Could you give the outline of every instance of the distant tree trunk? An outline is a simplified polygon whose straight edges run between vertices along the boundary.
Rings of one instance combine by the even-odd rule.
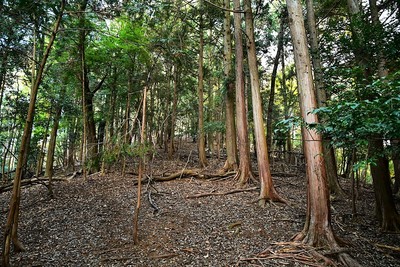
[[[137,245],[139,244],[139,236],[138,238],[139,226],[138,222],[139,220],[139,215],[141,204],[141,198],[142,186],[141,182],[143,177],[145,174],[145,156],[144,152],[142,155],[139,155],[139,167],[138,174],[137,197],[137,203],[134,214],[133,227],[133,236],[134,244]],[[142,117],[140,144],[142,148],[141,150],[144,151],[144,147],[146,139],[146,106],[147,92],[149,81],[150,73],[143,91]]]
[[[38,177],[39,177],[43,169],[44,158],[45,154],[44,152],[45,148],[47,145],[47,139],[49,128],[50,120],[50,116],[46,123],[45,130],[45,132],[44,132],[41,145],[37,155],[37,160],[36,171],[35,175]]]
[[[267,112],[267,146],[270,151],[272,148],[272,138],[273,134],[272,127],[273,115],[273,111],[275,99],[275,88],[277,71],[279,63],[279,61],[283,48],[284,23],[285,23],[286,18],[287,14],[286,13],[286,8],[285,10],[281,12],[280,17],[281,15],[280,24],[280,28],[277,39],[278,39],[277,51],[274,60],[273,68],[271,76],[270,93]]]
[[[4,236],[3,249],[2,266],[6,267],[10,266],[9,259],[11,239],[14,245],[14,251],[18,252],[25,249],[19,240],[17,235],[19,214],[19,209],[21,194],[21,183],[23,164],[27,155],[26,153],[29,146],[29,142],[32,131],[36,100],[38,89],[42,80],[44,69],[52,47],[61,21],[66,1],[62,0],[60,9],[51,34],[47,47],[40,64],[35,81],[32,87],[27,117],[18,157],[18,162],[15,175],[13,188],[9,211],[6,224],[4,228]]]
[[[83,151],[83,160],[82,160],[84,176],[89,172],[90,173],[97,172],[100,168],[100,158],[98,152],[98,142],[96,132],[96,127],[94,118],[93,99],[96,92],[100,89],[108,74],[105,75],[93,90],[90,90],[88,73],[89,73],[86,62],[86,39],[87,31],[85,27],[85,14],[88,0],[83,0],[80,6],[79,23],[80,29],[78,45],[78,49],[80,56],[81,70],[79,74],[82,87],[82,105],[84,133],[82,140],[84,144]],[[88,170],[85,165],[91,165]]]
[[[395,179],[393,189],[393,193],[396,194],[399,192],[400,186],[400,151],[399,140],[392,141],[393,143],[394,151],[392,154],[392,158],[393,162]]]
[[[236,65],[236,112],[238,144],[240,157],[239,162],[240,162],[238,172],[235,178],[241,186],[248,184],[250,178],[254,179],[251,169],[251,164],[249,144],[247,119],[246,108],[245,85],[244,81],[243,62],[244,58],[243,53],[243,46],[241,22],[241,13],[236,12],[234,15],[235,43]],[[234,0],[234,10],[240,10],[240,0]]]
[[[1,51],[1,57],[2,57],[0,69],[1,70],[0,73],[0,124],[2,119],[1,113],[1,110],[4,93],[4,92],[6,81],[7,67],[8,55],[6,51]],[[8,45],[7,43],[6,45]]]
[[[323,150],[320,134],[314,130],[303,127],[302,131],[304,152],[306,160],[306,174],[308,182],[307,198],[308,200],[306,222],[303,231],[296,236],[295,240],[301,241],[312,246],[327,246],[331,248],[338,248],[339,246],[335,237],[331,224],[331,217],[329,196],[324,159],[321,155]],[[303,120],[307,123],[318,123],[317,115],[310,112],[317,107],[313,83],[311,65],[307,44],[302,8],[298,0],[286,0],[289,16],[289,23],[294,52],[299,94],[300,96],[300,108]]]
[[[376,204],[376,215],[378,219],[381,223],[381,227],[383,231],[393,231],[395,232],[400,231],[400,217],[396,210],[396,208],[391,188],[389,167],[389,163],[387,158],[384,154],[384,150],[383,141],[378,138],[376,139],[370,140],[370,157],[374,156],[375,160],[375,164],[370,164],[371,175],[373,179],[373,183],[374,187]]]
[[[381,227],[383,231],[393,231],[397,232],[400,231],[400,217],[397,212],[391,188],[390,174],[389,167],[389,162],[387,157],[384,153],[384,147],[383,140],[379,137],[369,142],[370,146],[369,147],[371,151],[370,156],[376,158],[375,164],[370,164],[371,174],[373,180],[376,203],[376,213],[377,217],[381,222]],[[372,23],[377,30],[382,27],[379,20],[378,11],[376,3],[376,0],[369,0],[371,12]],[[388,75],[388,71],[386,67],[386,61],[383,55],[382,51],[378,51],[377,60],[378,58],[378,75],[381,79]],[[378,45],[382,46],[382,40],[377,36],[375,36],[375,40]]]
[[[73,118],[73,121],[69,123],[68,132],[68,137],[67,154],[67,158],[66,163],[67,169],[69,169],[74,170],[75,166],[75,150],[77,135],[77,128],[79,124],[78,119]]]
[[[203,96],[204,92],[204,84],[203,61],[203,54],[204,44],[202,15],[200,15],[200,28],[199,32],[200,36],[199,47],[199,54],[198,77],[198,103],[199,107],[198,130],[198,143],[199,163],[201,167],[206,167],[208,164],[206,157],[205,148],[205,144],[204,121],[204,101]],[[200,6],[202,5],[200,0]]]
[[[179,72],[177,64],[175,64],[173,72],[173,96],[172,107],[170,123],[170,131],[168,135],[168,155],[169,159],[172,159],[175,151],[174,141],[175,135],[175,127],[177,115],[178,92],[178,78]]]
[[[49,145],[47,154],[46,165],[45,176],[48,177],[49,181],[48,188],[50,197],[53,198],[54,194],[52,186],[53,170],[54,157],[56,145],[57,131],[58,131],[59,121],[61,117],[62,108],[61,104],[58,104],[56,110],[53,121],[53,124],[51,132],[50,137]],[[61,90],[65,92],[65,88]],[[62,95],[64,95],[63,92]]]
[[[250,76],[251,90],[253,112],[254,128],[259,175],[261,185],[261,189],[259,199],[259,205],[263,207],[265,206],[267,200],[285,202],[278,194],[275,189],[273,183],[270,168],[267,144],[264,126],[262,106],[258,70],[255,41],[254,37],[253,18],[251,7],[251,0],[245,0],[244,3],[246,13],[245,14],[246,29],[248,53],[248,60]]]
[[[130,138],[129,137],[129,132],[130,122],[129,124],[131,109],[132,87],[132,75],[130,71],[129,70],[127,74],[128,78],[128,93],[126,107],[125,112],[125,116],[124,131],[123,138],[124,146],[128,146]],[[125,175],[126,167],[126,157],[125,154],[123,158],[122,169],[122,175]],[[106,146],[109,141],[107,139]]]
[[[225,115],[226,143],[226,148],[227,158],[224,165],[223,170],[225,172],[237,169],[237,144],[235,126],[235,86],[233,78],[232,67],[232,47],[231,20],[231,16],[229,11],[225,11],[224,26],[224,76],[225,80],[224,84],[226,89],[225,102],[225,106],[226,110]],[[224,7],[229,10],[230,7],[230,0],[224,0]]]
[[[311,49],[311,53],[314,70],[314,82],[318,105],[318,107],[326,106],[326,98],[327,100],[326,92],[324,88],[323,76],[321,60],[319,51],[318,38],[318,31],[316,25],[313,2],[313,0],[306,0],[307,14],[307,22],[308,26],[309,38]],[[343,195],[344,193],[338,181],[337,168],[334,150],[329,141],[324,136],[323,143],[324,157],[326,166],[328,185],[331,193]]]

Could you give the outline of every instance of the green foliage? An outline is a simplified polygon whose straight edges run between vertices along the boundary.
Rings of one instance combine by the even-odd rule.
[[[333,144],[338,147],[363,146],[372,138],[377,138],[392,139],[400,137],[400,71],[391,76],[383,79],[378,79],[364,87],[343,91],[338,94],[330,101],[328,106],[319,108],[313,111],[323,119],[324,123],[317,126],[317,129],[327,136],[331,138]]]
[[[224,133],[225,131],[225,123],[221,121],[208,121],[210,122],[205,122],[204,127],[204,132],[207,133],[213,133],[217,132]]]

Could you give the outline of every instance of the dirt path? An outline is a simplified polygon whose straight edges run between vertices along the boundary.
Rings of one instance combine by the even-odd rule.
[[[224,196],[212,196],[201,198],[186,198],[197,193],[225,192],[233,189],[235,185],[229,180],[219,181],[211,181],[192,179],[183,179],[154,184],[152,188],[152,199],[159,209],[157,213],[150,205],[145,190],[143,204],[140,215],[140,246],[134,246],[132,240],[132,229],[133,209],[136,197],[133,183],[134,175],[123,177],[115,171],[105,176],[94,175],[85,181],[79,177],[69,182],[60,182],[55,185],[56,199],[49,199],[46,187],[38,186],[23,190],[23,195],[20,223],[20,236],[28,251],[12,255],[12,266],[267,266],[300,266],[307,266],[287,261],[240,261],[240,259],[251,257],[262,251],[274,242],[290,241],[290,237],[302,229],[305,215],[304,177],[275,177],[276,189],[291,202],[290,206],[278,204],[262,209],[256,203],[258,191],[243,192]],[[348,251],[364,266],[400,266],[400,261],[389,254],[390,250],[382,250],[373,244],[377,243],[399,247],[400,241],[399,235],[382,234],[377,231],[373,217],[373,195],[365,191],[358,205],[363,214],[356,223],[349,218],[350,202],[336,200],[332,202],[333,212],[333,222],[338,235],[353,243]],[[1,223],[4,224],[10,193],[5,193],[0,196],[2,211]],[[186,165],[184,159],[177,166]],[[157,166],[160,170],[164,167],[160,162]]]

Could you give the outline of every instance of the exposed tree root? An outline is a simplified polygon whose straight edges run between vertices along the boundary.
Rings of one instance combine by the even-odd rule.
[[[263,251],[253,257],[248,258],[240,259],[240,261],[257,261],[268,260],[272,261],[277,260],[282,260],[302,264],[309,266],[337,266],[334,260],[327,257],[328,255],[338,254],[338,257],[341,263],[349,267],[361,267],[361,265],[348,254],[344,251],[346,250],[325,251],[303,243],[295,241],[296,242],[280,242],[272,243],[272,245]]]
[[[274,202],[280,202],[278,203],[288,204],[288,202],[284,199],[278,195],[275,195],[271,197],[259,198],[258,203],[259,206],[265,209],[267,202],[271,204]]]
[[[198,198],[210,196],[218,196],[231,194],[243,192],[259,190],[258,189],[257,187],[252,187],[250,188],[242,189],[238,189],[232,190],[225,192],[218,192],[204,193],[187,196],[186,198],[190,199],[191,198]]]
[[[246,187],[248,184],[253,183],[258,183],[258,181],[255,177],[253,173],[249,170],[242,171],[239,168],[234,178],[233,179],[235,182],[236,180],[240,187]]]

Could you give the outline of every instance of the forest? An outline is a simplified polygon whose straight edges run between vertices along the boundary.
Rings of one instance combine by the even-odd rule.
[[[400,8],[398,0],[257,0],[134,0],[0,0],[0,144],[1,266],[360,266],[400,266],[400,61]]]

